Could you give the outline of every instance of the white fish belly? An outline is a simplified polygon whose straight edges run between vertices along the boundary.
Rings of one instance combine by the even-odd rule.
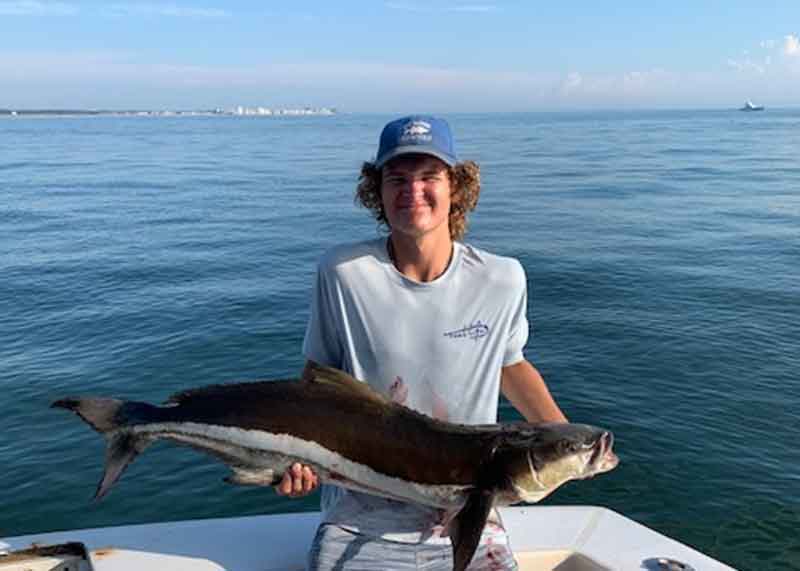
[[[132,432],[155,439],[165,438],[222,456],[234,471],[233,483],[260,485],[270,485],[294,463],[298,462],[310,465],[322,481],[357,491],[439,508],[451,508],[463,506],[471,487],[463,484],[428,484],[410,481],[379,472],[367,465],[351,460],[313,441],[306,440],[287,434],[277,434],[259,430],[195,423],[159,423],[131,427]]]

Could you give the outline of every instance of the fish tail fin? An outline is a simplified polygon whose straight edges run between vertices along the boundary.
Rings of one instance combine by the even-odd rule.
[[[112,486],[120,477],[129,464],[151,443],[152,439],[126,431],[121,431],[110,436],[107,447],[104,474],[97,487],[93,500],[97,501],[104,497]]]
[[[476,490],[469,496],[465,505],[448,526],[453,548],[454,571],[464,571],[472,559],[478,546],[486,522],[494,502],[494,493],[484,490]]]
[[[65,398],[54,402],[51,406],[73,411],[95,430],[106,436],[108,440],[104,473],[95,493],[94,500],[102,498],[119,478],[129,464],[152,442],[152,438],[141,434],[137,434],[127,428],[133,425],[159,420],[159,408],[145,403],[128,402],[109,398]]]

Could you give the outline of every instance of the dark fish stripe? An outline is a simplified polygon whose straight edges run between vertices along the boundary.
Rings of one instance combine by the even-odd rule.
[[[326,375],[323,380],[293,380],[267,381],[207,387],[177,394],[170,398],[172,406],[160,407],[151,422],[190,422],[265,431],[275,434],[289,434],[303,440],[312,441],[355,462],[371,466],[374,470],[410,481],[428,484],[471,484],[476,480],[480,466],[475,464],[475,458],[488,456],[499,432],[497,427],[470,427],[442,423],[387,400],[362,383],[331,369],[319,367],[315,370],[320,376]]]

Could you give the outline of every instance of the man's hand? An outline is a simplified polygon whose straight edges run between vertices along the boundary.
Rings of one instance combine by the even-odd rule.
[[[291,497],[295,498],[307,495],[315,490],[319,484],[317,476],[310,467],[299,463],[295,463],[286,471],[281,482],[275,486],[275,490],[279,495]]]

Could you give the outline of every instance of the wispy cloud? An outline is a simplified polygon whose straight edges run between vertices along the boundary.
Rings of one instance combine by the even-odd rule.
[[[491,5],[458,5],[450,7],[450,10],[454,12],[465,12],[484,13],[497,11],[497,6]]]
[[[740,72],[755,72],[761,74],[765,73],[766,69],[766,66],[770,65],[772,59],[767,56],[764,60],[763,64],[755,61],[748,57],[741,59],[734,59],[728,58],[727,63],[728,67]]]
[[[597,73],[583,69],[560,73],[463,67],[400,65],[331,60],[304,62],[267,62],[245,65],[164,62],[152,59],[150,55],[124,52],[12,53],[0,51],[0,72],[7,106],[49,107],[72,106],[107,108],[112,105],[123,108],[206,108],[251,105],[279,106],[314,103],[354,111],[406,111],[416,109],[447,112],[493,110],[518,110],[607,107],[646,108],[672,106],[735,105],[743,97],[754,97],[771,105],[788,104],[800,100],[800,85],[791,69],[800,59],[772,55],[772,67],[765,67],[765,74],[732,72],[731,68],[689,73],[654,68],[616,73]],[[119,94],[109,101],[109,93]]]
[[[458,3],[443,5],[435,5],[430,3],[414,2],[386,2],[385,6],[390,9],[422,13],[486,13],[498,11],[497,5],[485,4]]]
[[[491,89],[502,108],[527,109],[559,79],[552,74],[533,74],[509,71],[336,61],[265,63],[241,66],[176,64],[148,61],[135,54],[91,53],[0,53],[0,75],[5,81],[7,105],[20,105],[13,100],[24,100],[26,105],[33,105],[31,93],[37,93],[37,105],[48,105],[50,93],[70,93],[75,104],[92,107],[108,106],[108,91],[123,84],[127,93],[138,98],[134,100],[116,98],[114,104],[134,108],[151,101],[156,106],[203,101],[212,107],[236,104],[267,105],[315,101],[322,105],[330,105],[353,110],[452,109],[456,100],[460,109],[480,109],[486,106],[485,93]]]
[[[15,1],[0,1],[0,15],[7,16],[28,16],[51,15],[71,15],[78,12],[78,7],[72,4],[57,2],[45,2],[34,0],[17,0]]]
[[[181,6],[175,4],[139,3],[119,3],[91,8],[81,8],[76,4],[61,2],[47,2],[36,0],[16,0],[8,1],[0,0],[0,15],[9,16],[45,16],[72,15],[80,13],[119,16],[169,17],[184,18],[221,18],[231,15],[225,10],[216,8]]]
[[[788,35],[784,37],[783,50],[783,54],[790,57],[800,57],[800,37],[793,35]]]
[[[563,96],[568,96],[577,91],[581,86],[583,82],[583,78],[581,74],[577,72],[569,72],[559,86],[559,91]]]
[[[228,17],[230,13],[222,9],[212,8],[180,6],[173,4],[150,4],[127,3],[123,4],[114,4],[107,6],[106,10],[115,15],[128,16],[156,16],[197,18],[219,18]]]
[[[604,73],[570,72],[561,79],[553,94],[564,100],[573,103],[606,102],[613,105],[622,103],[637,105],[648,102],[657,102],[662,94],[679,92],[678,85],[694,80],[680,74],[669,72],[662,69],[656,68],[642,71],[637,70],[617,73]]]
[[[763,40],[751,50],[747,49],[742,51],[741,56],[728,58],[726,62],[727,67],[742,75],[752,75],[757,76],[771,74],[791,75],[800,70],[800,39],[797,35],[789,34],[778,40],[774,39]]]

